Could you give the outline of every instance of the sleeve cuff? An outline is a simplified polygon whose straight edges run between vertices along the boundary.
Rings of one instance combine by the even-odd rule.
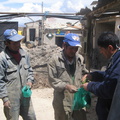
[[[8,97],[4,97],[3,99],[2,97],[2,100],[4,103],[10,99]]]
[[[92,84],[92,82],[89,82],[87,87],[88,91],[92,92],[91,88]]]

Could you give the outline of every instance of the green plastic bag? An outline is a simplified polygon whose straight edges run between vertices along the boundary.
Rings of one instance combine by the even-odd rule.
[[[74,95],[74,99],[72,109],[75,110],[79,110],[85,107],[88,108],[90,108],[91,102],[91,96],[90,92],[89,92],[85,90],[83,89],[85,88],[79,88],[78,90]]]
[[[23,97],[30,97],[32,93],[31,88],[28,86],[24,86],[22,89],[22,93]]]

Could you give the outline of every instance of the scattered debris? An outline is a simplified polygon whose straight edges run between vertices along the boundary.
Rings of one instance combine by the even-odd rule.
[[[49,83],[48,82],[48,75],[47,68],[47,64],[49,60],[52,56],[52,55],[57,53],[62,50],[61,48],[56,45],[51,46],[49,45],[43,45],[34,47],[28,48],[27,49],[25,45],[24,48],[26,49],[30,56],[31,64],[32,68],[33,68],[35,80],[35,84],[33,85],[33,89],[39,88],[50,87]]]

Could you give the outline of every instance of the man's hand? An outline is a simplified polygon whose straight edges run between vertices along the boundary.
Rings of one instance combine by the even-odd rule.
[[[66,85],[65,89],[66,88],[70,93],[74,93],[77,92],[78,88],[75,87],[77,86],[71,85]]]
[[[4,107],[6,107],[10,109],[11,107],[9,99],[8,101],[7,101],[3,103]]]
[[[85,74],[82,78],[82,82],[83,84],[87,82],[92,79],[92,76],[89,74]]]
[[[80,86],[82,87],[87,91],[89,90],[87,88],[88,84],[89,83],[85,83]]]
[[[85,83],[87,78],[87,74],[85,74],[82,78],[82,84],[84,84]]]
[[[32,87],[32,83],[31,82],[27,82],[27,84],[25,85],[27,85],[31,88]]]

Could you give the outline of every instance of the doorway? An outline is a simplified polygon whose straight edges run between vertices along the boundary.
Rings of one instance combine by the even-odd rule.
[[[30,41],[35,41],[35,35],[36,31],[33,27],[33,29],[29,29],[30,35]]]
[[[56,37],[55,44],[60,47],[62,48],[63,40],[64,40],[64,36],[62,37]]]

